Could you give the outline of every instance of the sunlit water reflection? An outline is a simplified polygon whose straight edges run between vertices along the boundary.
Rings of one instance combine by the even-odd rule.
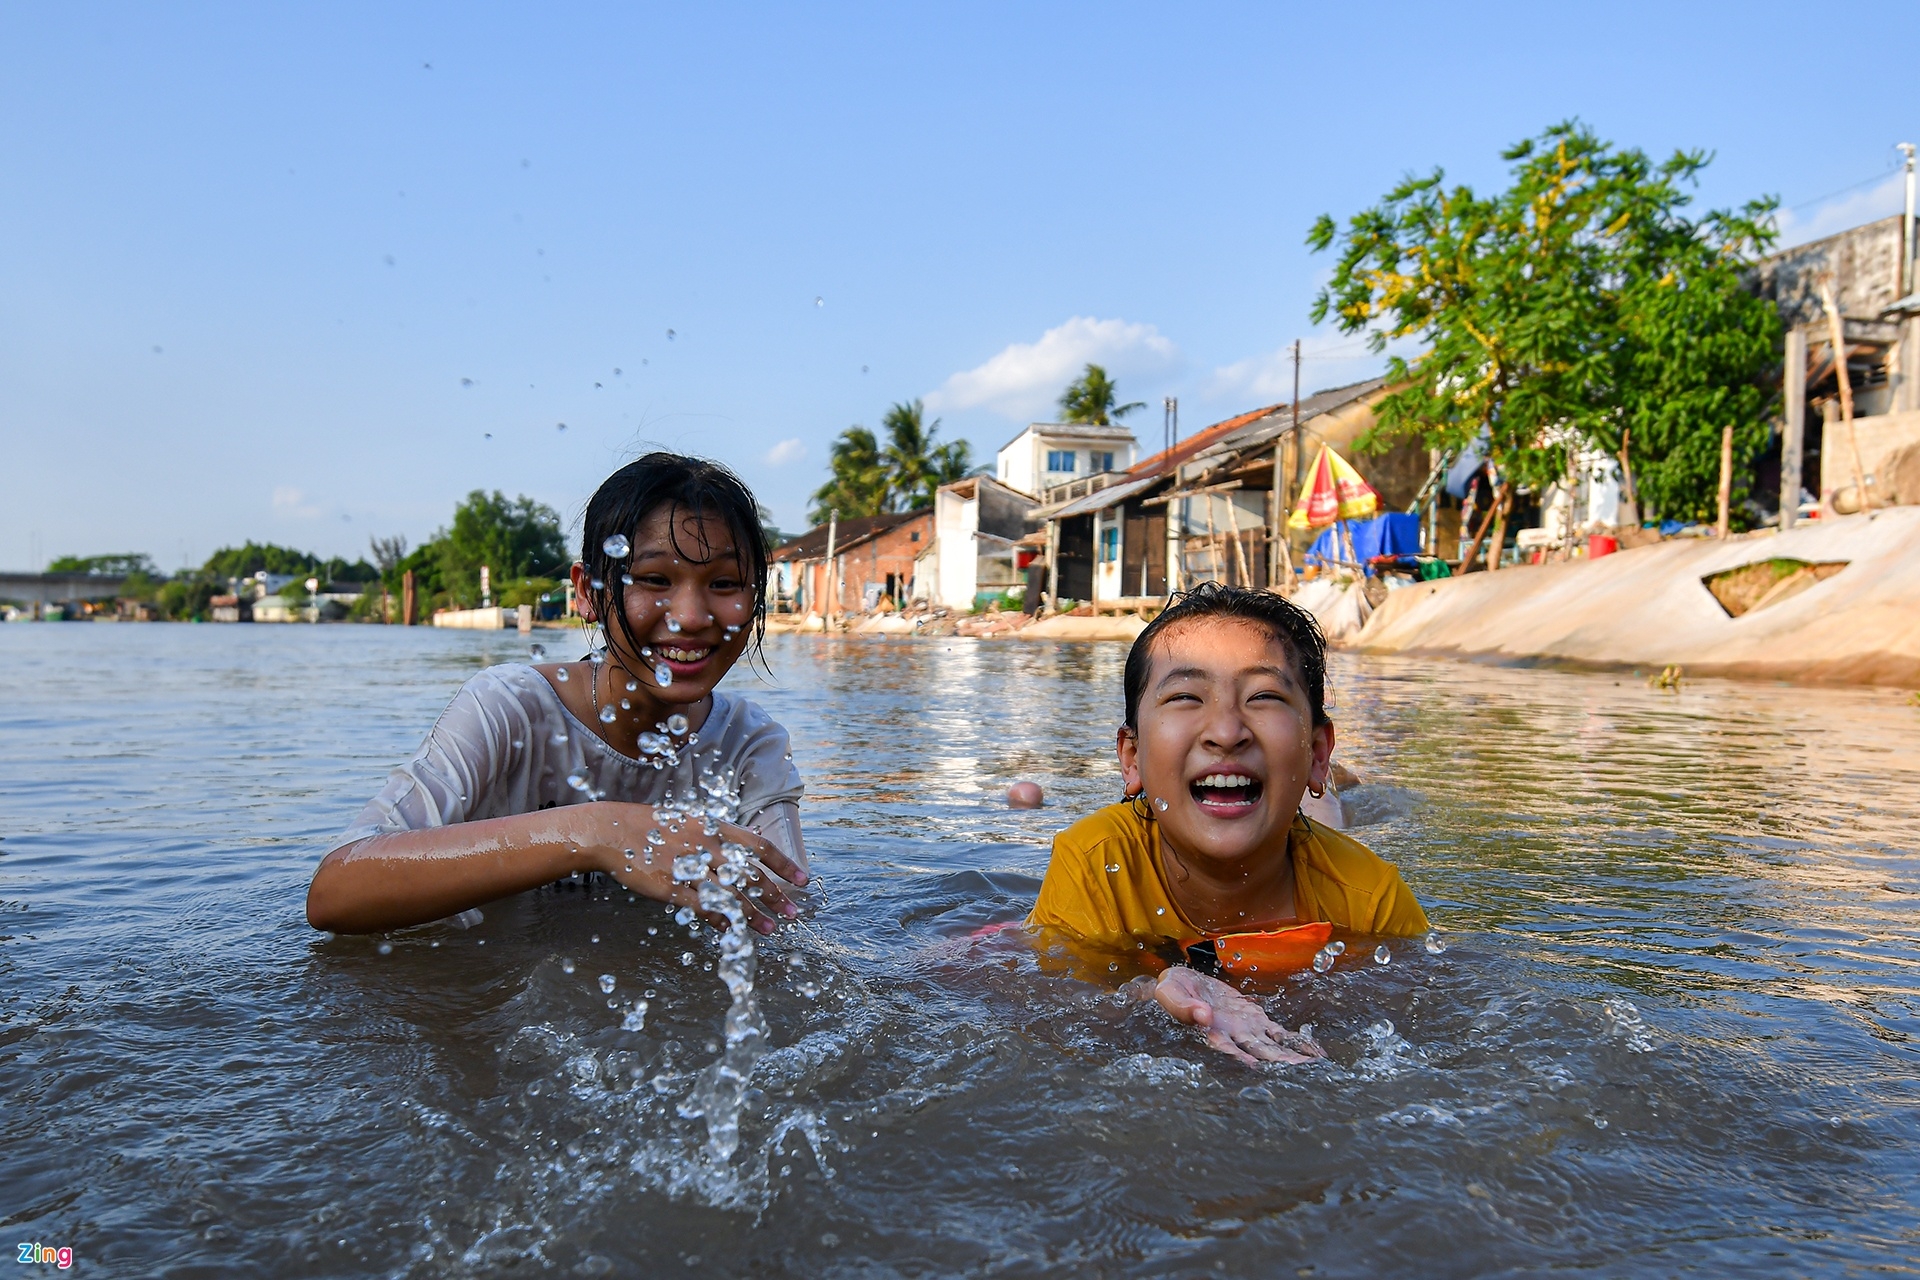
[[[432,926],[380,939],[322,938],[301,917],[312,862],[472,670],[525,652],[517,637],[397,629],[50,625],[0,629],[0,1213],[16,1238],[69,1246],[97,1274],[452,1275],[676,1272],[1326,1275],[1725,1271],[1778,1275],[1910,1264],[1920,1252],[1915,847],[1920,844],[1920,711],[1893,694],[1705,683],[1662,694],[1629,677],[1339,658],[1332,683],[1343,758],[1370,781],[1350,796],[1364,839],[1397,863],[1451,943],[1443,955],[1398,942],[1379,966],[1370,940],[1273,997],[1283,1022],[1314,1024],[1330,1063],[1258,1072],[1217,1057],[1156,1013],[1040,973],[1022,946],[967,937],[1030,903],[1054,829],[1118,793],[1111,754],[1122,647],[780,640],[768,649],[776,685],[734,679],[791,728],[808,783],[808,834],[828,899],[810,925],[762,947],[759,992],[773,1047],[756,1067],[733,1166],[703,1172],[704,1125],[681,1111],[699,1071],[717,1056],[725,1003],[712,939],[694,940],[655,904],[556,891],[490,907],[477,927]],[[1048,787],[1046,810],[1007,811],[999,793],[1023,776]],[[646,997],[643,1029],[621,1025]]]

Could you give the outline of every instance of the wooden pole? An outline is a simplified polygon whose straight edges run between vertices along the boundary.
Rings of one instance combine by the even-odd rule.
[[[1791,529],[1796,522],[1802,487],[1806,409],[1807,339],[1806,329],[1797,326],[1785,335],[1783,382],[1784,424],[1781,447],[1781,472],[1779,525],[1782,530]]]
[[[827,540],[825,572],[827,589],[823,593],[823,607],[822,611],[823,631],[830,629],[834,610],[838,603],[838,580],[836,560],[837,526],[837,512],[830,512],[829,525]]]
[[[1048,581],[1047,606],[1050,611],[1059,612],[1058,579],[1059,543],[1059,523],[1057,519],[1048,522]]]
[[[1270,488],[1268,529],[1269,543],[1268,590],[1280,590],[1283,585],[1290,585],[1290,556],[1283,540],[1284,529],[1282,471],[1284,445],[1276,439],[1274,452],[1272,484]]]
[[[1716,536],[1724,541],[1730,534],[1730,501],[1732,477],[1733,426],[1729,424],[1723,427],[1721,446],[1719,482],[1717,506]]]
[[[1623,428],[1621,446],[1617,457],[1621,465],[1625,501],[1630,505],[1631,520],[1626,522],[1637,526],[1642,518],[1638,503],[1637,488],[1634,481],[1630,461],[1630,428]]]
[[[1228,515],[1232,538],[1240,573],[1241,584],[1248,587],[1253,586],[1248,560],[1242,540],[1237,518],[1236,506],[1230,494],[1226,499]]]
[[[1866,486],[1853,418],[1853,402],[1842,320],[1835,302],[1829,277],[1822,280],[1820,287],[1822,301],[1826,310],[1834,356],[1834,364],[1839,386],[1842,419],[1846,429],[1851,455],[1852,475],[1860,511],[1870,511],[1873,505]]]
[[[1496,489],[1489,497],[1488,503],[1477,528],[1473,533],[1470,541],[1463,546],[1459,559],[1459,572],[1464,573],[1469,571],[1494,520],[1495,511],[1499,504],[1500,490]],[[1463,523],[1463,535],[1466,528]]]
[[[1511,486],[1504,481],[1500,488],[1494,531],[1486,552],[1488,571],[1496,571],[1501,567],[1504,548],[1504,538],[1508,514],[1511,508],[1512,495]]]
[[[403,572],[402,593],[402,621],[405,626],[415,625],[416,605],[416,584],[415,571],[409,569]]]

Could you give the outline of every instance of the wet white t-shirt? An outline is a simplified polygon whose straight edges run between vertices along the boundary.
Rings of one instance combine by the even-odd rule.
[[[568,782],[581,769],[592,789],[604,799],[649,804],[703,801],[702,779],[721,781],[739,795],[738,821],[804,862],[798,814],[802,785],[785,729],[754,702],[718,692],[690,750],[680,739],[677,763],[656,767],[658,757],[635,759],[616,752],[568,711],[545,676],[529,664],[511,663],[485,669],[466,683],[438,719],[411,760],[393,770],[385,786],[332,844],[335,849],[376,834],[436,827],[587,802],[591,797]]]

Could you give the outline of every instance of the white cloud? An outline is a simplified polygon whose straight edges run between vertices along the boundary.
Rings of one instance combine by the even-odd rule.
[[[1299,390],[1302,396],[1374,377],[1384,373],[1389,353],[1409,358],[1419,350],[1418,343],[1408,339],[1388,344],[1387,353],[1373,354],[1364,334],[1349,335],[1329,332],[1302,338]],[[1291,399],[1294,387],[1293,347],[1290,342],[1281,348],[1214,369],[1207,384],[1207,395],[1227,399],[1244,399],[1270,405]]]
[[[1028,420],[1054,411],[1060,394],[1088,363],[1102,364],[1117,381],[1165,373],[1178,366],[1180,357],[1175,344],[1150,324],[1076,317],[1045,332],[1035,343],[1013,343],[977,367],[953,375],[924,398],[929,409],[937,411],[985,407],[1017,420]]]
[[[272,496],[273,509],[278,515],[305,518],[317,517],[320,513],[320,507],[307,502],[302,490],[296,487],[283,485],[275,487]]]
[[[1782,210],[1778,217],[1781,246],[1788,247],[1813,241],[1859,225],[1900,213],[1904,205],[1904,174],[1897,171],[1869,187],[1794,209]]]
[[[763,458],[764,463],[769,466],[780,467],[799,460],[806,455],[806,447],[800,438],[788,438],[780,441],[767,451]]]

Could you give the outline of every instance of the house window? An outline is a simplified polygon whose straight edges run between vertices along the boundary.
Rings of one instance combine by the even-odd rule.
[[[1117,525],[1102,527],[1100,543],[1100,561],[1105,562],[1119,561],[1121,552],[1121,528]]]
[[[1090,472],[1097,473],[1114,471],[1115,456],[1113,452],[1094,452],[1089,454],[1090,464]]]
[[[1051,473],[1063,473],[1072,474],[1076,469],[1076,454],[1072,451],[1049,451],[1047,455],[1046,470]]]
[[[914,531],[910,533],[910,542],[916,543],[920,541],[921,535],[919,531]]]

